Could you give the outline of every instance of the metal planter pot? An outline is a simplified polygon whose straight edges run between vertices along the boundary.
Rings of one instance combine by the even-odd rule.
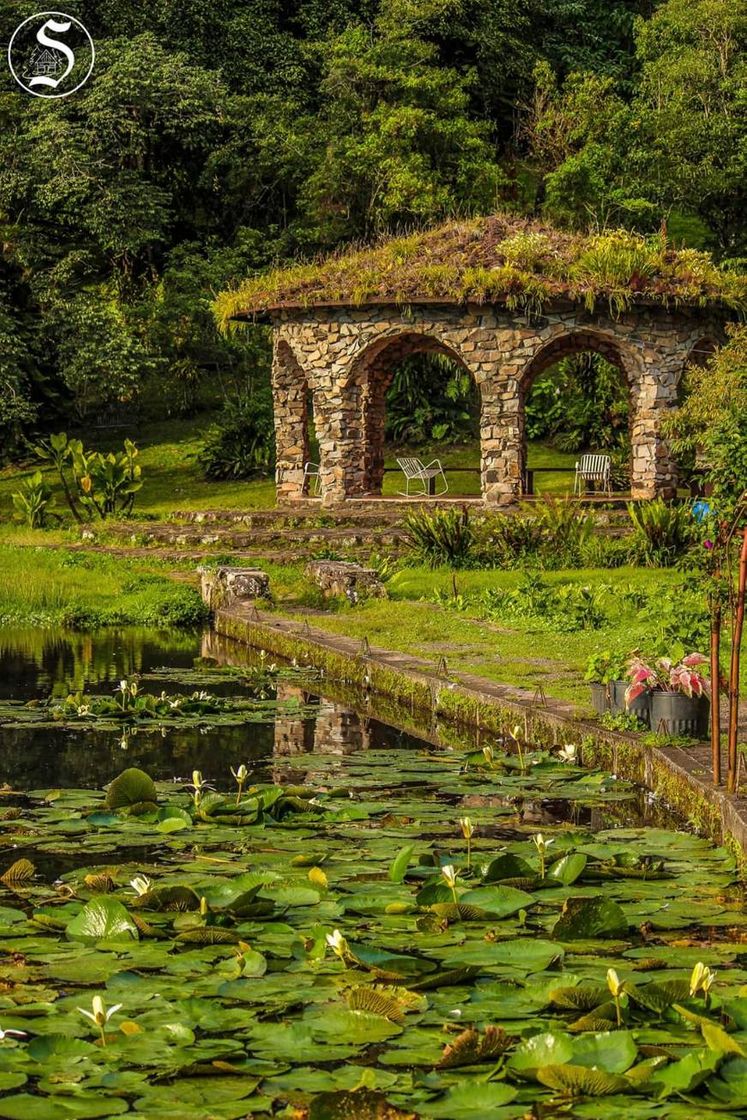
[[[612,683],[612,701],[611,710],[613,714],[628,713],[635,716],[647,726],[651,726],[651,714],[652,692],[645,692],[640,695],[627,706],[624,698],[629,682],[620,680]]]
[[[592,707],[596,714],[601,716],[610,711],[611,703],[611,685],[594,682],[590,684]]]
[[[706,697],[689,697],[681,693],[656,691],[651,694],[651,726],[654,731],[674,735],[681,735],[705,740],[708,734],[710,707],[710,700]]]

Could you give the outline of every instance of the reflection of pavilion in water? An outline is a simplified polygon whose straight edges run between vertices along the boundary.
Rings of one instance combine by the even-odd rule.
[[[327,754],[349,755],[368,748],[371,744],[371,721],[326,699],[319,699],[315,720],[280,715],[276,723],[274,756],[287,756],[313,752]],[[285,682],[279,682],[277,688],[277,698],[280,705],[295,701],[300,705],[306,705],[314,699],[309,693]]]

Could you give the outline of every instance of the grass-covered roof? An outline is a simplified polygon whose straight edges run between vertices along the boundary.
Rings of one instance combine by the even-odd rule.
[[[634,303],[705,307],[711,305],[747,312],[747,275],[717,267],[709,254],[693,249],[674,249],[662,234],[647,237],[622,230],[586,234],[566,232],[516,216],[497,214],[488,217],[449,222],[434,228],[384,240],[372,246],[353,248],[324,259],[272,270],[245,280],[239,287],[222,292],[215,301],[216,318],[223,327],[232,319],[249,318],[283,308],[386,303],[405,305],[429,302],[505,303],[512,308],[540,309],[547,302],[567,299],[590,307],[606,302],[616,314]]]

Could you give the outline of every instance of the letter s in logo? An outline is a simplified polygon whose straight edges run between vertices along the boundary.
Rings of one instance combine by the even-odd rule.
[[[29,87],[46,86],[56,89],[72,71],[75,61],[75,54],[65,43],[48,37],[46,33],[48,29],[57,34],[62,34],[70,30],[72,23],[68,21],[63,23],[49,18],[37,32],[36,37],[38,43],[43,47],[51,48],[63,54],[67,61],[66,69],[59,78],[53,78],[43,75],[37,75],[29,79],[28,83]]]
[[[58,11],[43,11],[28,17],[15,28],[8,45],[7,57],[10,70],[18,85],[27,93],[33,96],[47,99],[64,97],[74,93],[84,85],[93,71],[95,55],[94,43],[87,29],[77,17]]]

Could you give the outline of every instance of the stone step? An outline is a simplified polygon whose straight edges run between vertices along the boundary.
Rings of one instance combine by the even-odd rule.
[[[107,529],[107,535],[135,546],[160,546],[186,548],[198,546],[250,551],[291,550],[291,556],[301,549],[305,554],[325,548],[343,548],[400,550],[403,543],[402,534],[394,526],[377,529],[332,528],[316,529],[304,528],[270,527],[265,529],[241,530],[216,524],[193,526],[164,523],[122,523]]]

